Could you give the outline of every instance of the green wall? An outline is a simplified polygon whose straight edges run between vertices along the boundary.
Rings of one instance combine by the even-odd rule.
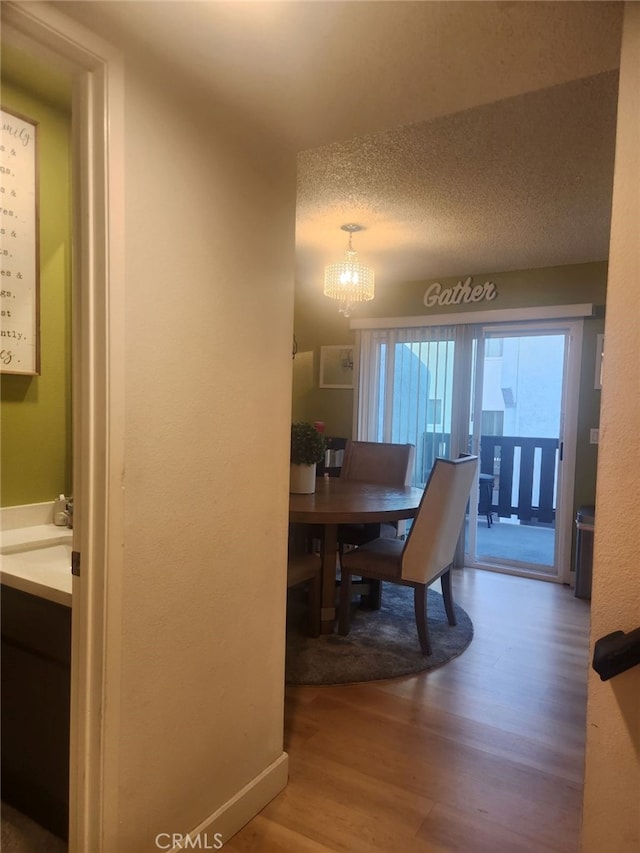
[[[37,376],[2,375],[0,412],[2,436],[1,459],[1,506],[7,506],[53,500],[59,493],[70,494],[72,487],[71,376],[71,208],[70,111],[31,89],[23,88],[15,82],[16,78],[3,53],[1,105],[38,122],[40,281],[40,316],[41,374]]]
[[[606,296],[607,263],[601,262],[569,266],[472,275],[474,285],[493,280],[499,294],[492,302],[425,308],[423,300],[426,289],[435,279],[402,283],[378,287],[374,301],[358,307],[353,319],[430,315],[581,303],[593,303],[597,308],[595,317],[585,319],[579,400],[575,495],[575,506],[594,503],[597,459],[597,446],[589,444],[589,429],[599,425],[600,391],[594,389],[596,335],[604,331],[604,308]],[[297,284],[294,322],[298,351],[293,363],[292,420],[324,421],[327,435],[352,436],[354,393],[349,390],[320,389],[318,380],[320,345],[355,343],[355,332],[349,331],[349,321],[338,313],[337,304],[323,296],[321,283]],[[444,287],[454,285],[465,276],[437,279]]]

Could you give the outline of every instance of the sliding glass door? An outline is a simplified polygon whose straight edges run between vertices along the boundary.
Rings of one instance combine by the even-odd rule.
[[[467,564],[515,569],[522,573],[557,577],[560,561],[558,555],[558,532],[563,458],[565,449],[563,402],[568,399],[567,372],[571,335],[569,328],[529,326],[508,329],[484,327],[476,334],[477,358],[470,429],[472,444],[480,456],[479,503],[470,509],[467,531]]]
[[[437,326],[360,331],[360,373],[357,414],[357,437],[364,440],[412,443],[416,448],[415,485],[424,486],[436,456],[452,458],[470,450],[480,456],[480,471],[465,530],[465,564],[520,574],[569,580],[577,398],[582,323],[559,323]]]

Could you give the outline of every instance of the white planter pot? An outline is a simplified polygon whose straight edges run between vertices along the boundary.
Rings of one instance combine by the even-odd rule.
[[[301,465],[292,463],[290,467],[290,493],[299,494],[310,494],[315,492],[316,478],[316,464],[310,465]]]

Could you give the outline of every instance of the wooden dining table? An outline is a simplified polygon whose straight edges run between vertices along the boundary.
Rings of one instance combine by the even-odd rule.
[[[336,593],[337,543],[338,525],[352,523],[386,523],[415,518],[424,490],[409,486],[388,486],[341,478],[319,477],[316,481],[316,491],[311,494],[290,494],[289,505],[289,522],[296,524],[320,525],[325,529],[321,542],[322,580],[321,633],[330,633],[334,630]]]

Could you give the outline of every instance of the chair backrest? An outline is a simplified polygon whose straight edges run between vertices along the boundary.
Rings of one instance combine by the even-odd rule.
[[[467,456],[454,460],[436,458],[417,513],[404,547],[402,559],[402,578],[425,583],[435,578],[451,564],[464,520],[467,504],[477,471],[478,456]]]
[[[415,446],[411,444],[382,443],[350,440],[346,445],[340,477],[348,479],[393,486],[410,485],[412,480],[415,456]]]
[[[316,467],[316,475],[319,476],[326,474],[331,477],[339,477],[343,462],[344,452],[348,439],[341,437],[336,437],[328,436],[326,439],[326,450],[324,458]]]

